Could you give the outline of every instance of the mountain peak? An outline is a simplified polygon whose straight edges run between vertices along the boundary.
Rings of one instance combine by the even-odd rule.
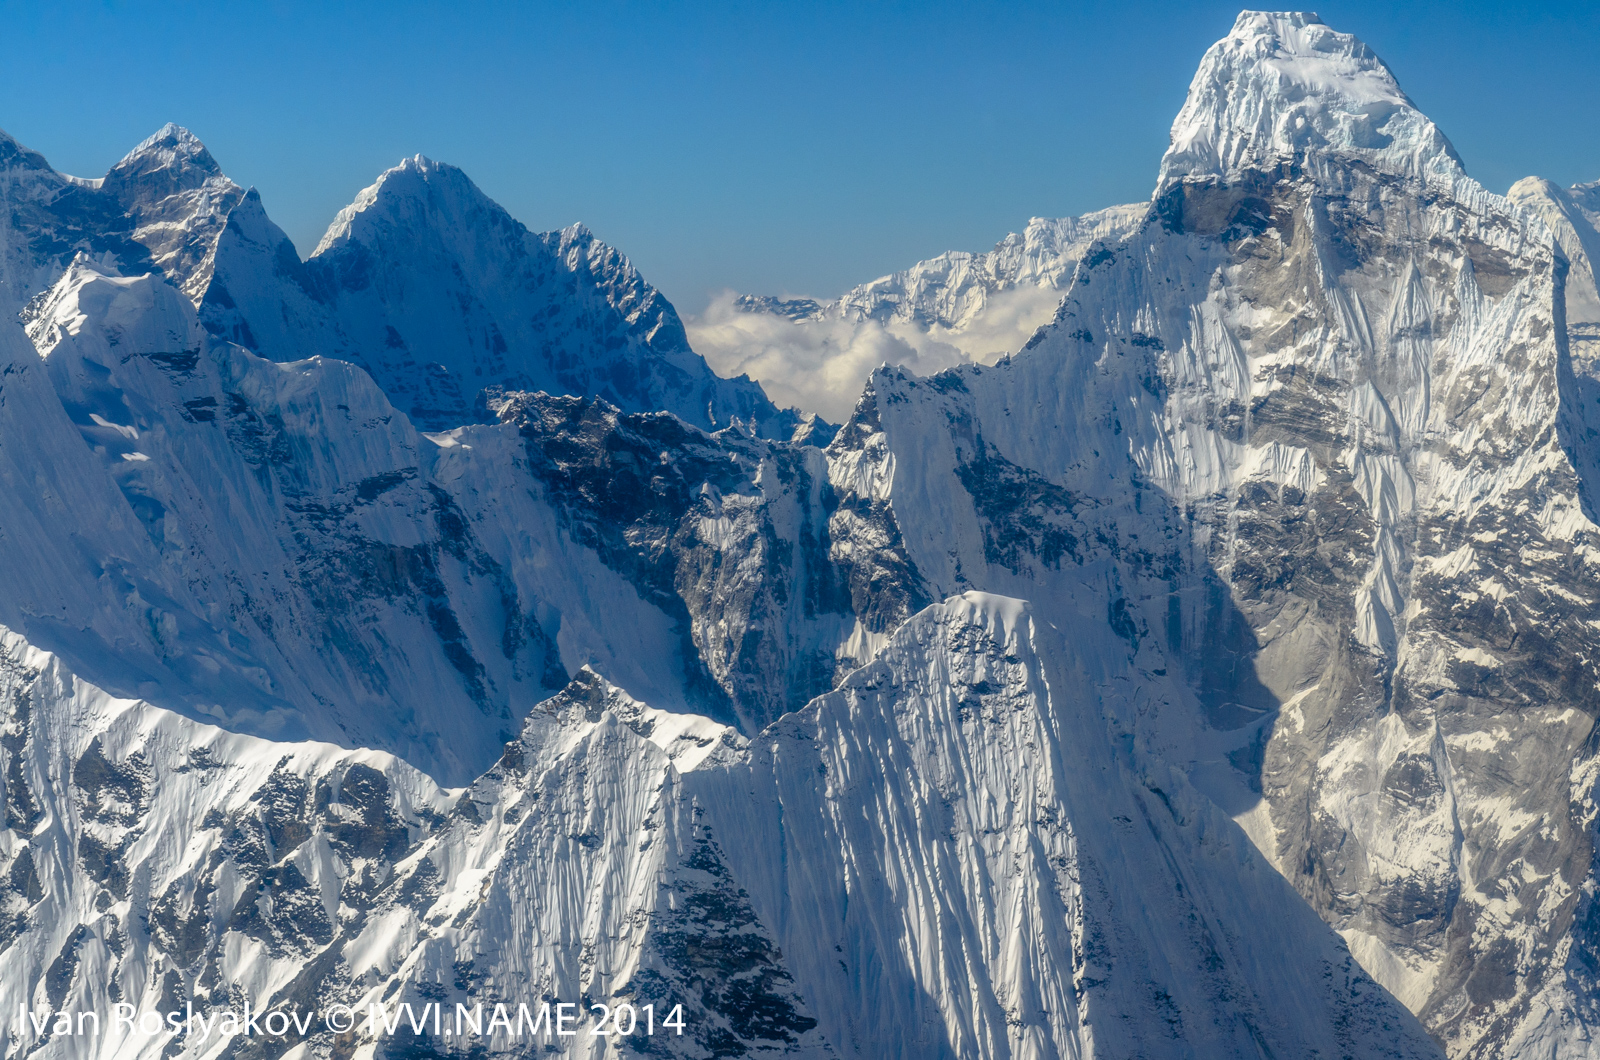
[[[242,192],[225,174],[201,141],[188,130],[169,122],[139,144],[110,169],[100,186],[137,217],[141,226],[150,222],[169,224],[195,213],[214,214],[210,203],[201,201],[218,198],[227,202],[217,204],[225,212]]]
[[[55,171],[42,155],[22,144],[4,130],[0,128],[0,169],[11,170],[25,170],[54,175]]]
[[[190,130],[173,122],[168,121],[153,134],[137,145],[130,155],[143,153],[160,148],[180,148],[184,150],[205,152],[204,146]]]
[[[220,167],[204,145],[192,132],[169,121],[155,133],[141,142],[111,169],[107,177],[107,184],[145,182],[157,174],[164,174],[167,182],[183,187],[195,187],[209,178],[223,175]]]
[[[1171,133],[1171,144],[1163,160],[1158,188],[1188,176],[1233,176],[1244,170],[1270,168],[1289,160],[1312,166],[1329,157],[1361,162],[1383,172],[1417,179],[1458,177],[1465,173],[1454,149],[1432,121],[1415,108],[1387,66],[1368,45],[1352,35],[1333,31],[1315,13],[1242,11],[1230,33],[1205,53]]]
[[[504,215],[504,211],[486,196],[459,167],[434,161],[418,153],[383,171],[372,184],[360,191],[352,202],[338,213],[313,252],[314,257],[351,242],[364,242],[376,237],[377,229],[440,224],[447,228],[473,223],[467,217],[484,214]]]

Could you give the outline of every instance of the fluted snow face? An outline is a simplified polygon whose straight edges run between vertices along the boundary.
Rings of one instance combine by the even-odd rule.
[[[1354,1056],[1436,1056],[1422,1027],[1377,988],[1229,821],[1180,776],[1117,749],[1133,747],[1105,730],[1105,711],[1132,706],[1113,685],[1097,684],[1107,631],[1066,630],[1017,599],[970,591],[921,610],[884,641],[875,661],[753,741],[743,757],[685,778],[719,830],[724,859],[776,936],[824,1037],[846,1057],[1023,1057],[1308,1055],[1335,1038]]]
[[[1,895],[7,963],[0,977],[0,1004],[101,1012],[102,1036],[59,1036],[40,1047],[42,1057],[161,1056],[168,1036],[123,1035],[108,1017],[111,998],[151,1009],[275,996],[295,981],[305,959],[333,939],[364,893],[452,801],[452,795],[403,762],[381,752],[344,750],[328,744],[266,741],[231,733],[134,700],[110,696],[13,632],[0,628],[0,756],[4,761],[2,853],[10,886]]]
[[[1280,1055],[1302,1055],[1335,1038],[1352,1057],[1434,1057],[1422,1027],[1377,988],[1236,829],[1178,776],[1145,772],[1113,747],[1077,681],[1080,658],[1021,601],[970,593],[924,610],[884,643],[880,660],[750,742],[708,718],[650,709],[588,669],[535,709],[494,766],[465,789],[445,790],[403,762],[379,752],[244,737],[101,691],[10,631],[0,629],[1,936],[9,948],[0,1003],[52,1010],[100,1007],[109,996],[162,1012],[187,1005],[210,1019],[226,1008],[445,1004],[551,999],[684,1008],[685,1033],[647,1041],[652,1055],[949,1058],[1238,1055],[1256,1043]],[[38,1045],[40,1057],[215,1056],[230,1039],[112,1034],[100,1039],[57,1036]],[[439,1042],[403,1033],[381,1042],[362,1029],[342,1043],[316,1023],[286,1043],[317,1057],[353,1047],[382,1055]],[[592,1038],[565,1043],[571,1056],[628,1056],[624,1043]],[[504,1036],[479,1044],[502,1056],[527,1047]]]
[[[832,525],[839,554],[874,556],[878,584],[896,567],[916,571],[928,597],[974,588],[1028,597],[1059,628],[1110,627],[1146,702],[1127,715],[1103,692],[1103,708],[1145,753],[1177,767],[1226,806],[1374,974],[1459,1055],[1578,1055],[1592,1033],[1581,997],[1592,996],[1592,753],[1584,743],[1599,705],[1593,660],[1600,652],[1590,620],[1600,598],[1595,525],[1594,379],[1561,328],[1567,271],[1547,225],[1460,175],[1443,184],[1425,166],[1369,155],[1347,138],[1284,155],[1233,150],[1232,161],[1163,184],[1141,229],[1085,258],[1054,322],[1014,358],[926,378],[884,368],[828,453],[841,503]],[[1290,51],[1338,46],[1381,87],[1393,82],[1348,39],[1303,23],[1245,15],[1241,31],[1214,50],[1197,85],[1229,82],[1295,103],[1277,48],[1245,46],[1307,33]],[[1256,145],[1254,115],[1219,108],[1223,144]],[[1345,86],[1332,95],[1347,108],[1359,93]]]
[[[101,1036],[29,1038],[41,1057],[208,1056],[246,1043],[212,1021],[208,1037],[128,1034],[111,1024],[108,998],[155,1011],[293,1007],[441,1002],[539,1002],[543,998],[656,1005],[658,1025],[678,1003],[685,1007],[685,1035],[661,1032],[655,1054],[703,1058],[712,1046],[800,1057],[837,1056],[819,1036],[770,936],[722,862],[706,810],[684,791],[684,774],[738,757],[743,741],[709,719],[648,709],[589,672],[536,711],[496,767],[465,790],[448,790],[390,754],[317,743],[261,740],[201,724],[140,701],[109,696],[9,630],[0,627],[0,855],[6,885],[0,887],[0,941],[8,950],[0,1000],[8,1009],[100,1011]],[[334,1037],[316,1020],[291,1042],[326,1056]],[[491,1044],[500,1053],[527,1046],[502,1035]],[[361,1047],[395,1048],[358,1032]],[[610,1057],[604,1039],[582,1043]]]
[[[1298,159],[1310,165],[1333,160],[1362,162],[1381,172],[1404,176],[1453,178],[1464,173],[1452,147],[1435,125],[1414,107],[1382,60],[1356,37],[1329,29],[1314,13],[1243,12],[1230,34],[1206,52],[1171,131],[1171,145],[1163,159],[1158,188],[1191,176],[1235,177],[1249,169],[1263,170]]]
[[[0,329],[0,938],[0,1012],[126,998],[150,1007],[489,1000],[510,995],[685,1003],[688,1033],[654,1044],[663,1054],[1003,1058],[1254,1055],[1438,1056],[1417,1018],[1454,1056],[1578,1057],[1590,1048],[1600,937],[1594,884],[1600,584],[1596,378],[1573,276],[1600,193],[1525,186],[1522,209],[1472,184],[1369,51],[1307,17],[1248,14],[1208,56],[1154,201],[1068,222],[1036,222],[986,255],[948,255],[855,293],[856,322],[978,334],[1009,295],[1060,299],[1052,320],[1012,356],[927,377],[878,370],[826,451],[715,423],[749,393],[698,368],[661,296],[584,228],[528,234],[452,169],[412,158],[362,194],[307,264],[248,192],[229,210],[198,311],[181,289],[219,173],[192,136],[166,128],[98,184],[67,178],[1,140],[5,282],[32,292],[26,334]],[[460,410],[466,391],[426,383],[425,367],[522,386],[546,370],[573,395],[487,390],[476,422],[425,435],[410,418]],[[39,1056],[216,1056],[217,1043],[61,1038]],[[303,1041],[298,1057],[414,1055],[441,1042],[334,1041]],[[785,327],[846,318],[843,303],[768,306]],[[618,1043],[583,1038],[577,1055],[616,1056]],[[414,336],[446,353],[406,361]],[[554,358],[517,359],[518,334]]]
[[[1570,880],[1590,874],[1591,845],[1568,792],[1596,703],[1593,672],[1558,683],[1535,677],[1544,660],[1594,658],[1592,614],[1600,589],[1581,468],[1591,459],[1564,418],[1583,415],[1561,357],[1554,250],[1544,229],[1483,192],[1418,208],[1410,191],[1356,178],[1326,196],[1316,180],[1253,176],[1233,184],[1175,184],[1140,232],[1081,271],[1054,325],[1009,362],[922,379],[888,369],[874,376],[872,413],[845,425],[829,454],[843,499],[835,523],[837,538],[884,542],[861,512],[891,520],[907,561],[935,598],[968,586],[1030,597],[1062,629],[1102,623],[1124,636],[1123,657],[1150,702],[1115,721],[1238,813],[1269,857],[1349,940],[1357,957],[1456,1050],[1498,1049],[1523,1032],[1542,991],[1562,987],[1567,971],[1546,953],[1590,945]],[[1545,821],[1537,851],[1512,821]],[[1359,200],[1362,254],[1344,206]],[[1515,914],[1495,896],[1522,886]]]

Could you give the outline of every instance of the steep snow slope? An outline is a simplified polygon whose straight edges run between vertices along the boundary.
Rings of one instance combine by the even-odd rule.
[[[1479,188],[1365,45],[1304,15],[1246,15],[1204,59],[1148,209],[1079,252],[1061,308],[1020,354],[927,377],[881,369],[827,451],[769,439],[773,422],[722,426],[712,397],[692,423],[670,413],[675,317],[621,260],[580,232],[526,234],[450,169],[414,159],[360,198],[305,263],[246,192],[211,240],[227,190],[198,144],[168,129],[98,185],[59,176],[17,147],[8,155],[7,283],[29,296],[28,336],[0,333],[0,620],[4,633],[1,1012],[125,996],[151,1003],[446,1002],[476,997],[682,1001],[692,1032],[651,1044],[668,1055],[953,1056],[1437,1055],[1401,1002],[1456,1056],[1585,1056],[1600,985],[1595,894],[1595,497],[1600,451],[1565,320],[1572,272],[1560,229]],[[578,348],[592,352],[619,402],[515,390]],[[426,1035],[397,1043],[313,1037],[295,1057],[422,1056],[448,1047]],[[423,435],[361,367],[362,363],[453,430]],[[53,1054],[167,1053],[168,1041],[98,1044],[62,1035]],[[275,364],[213,332],[270,342],[330,355]],[[189,1045],[193,1055],[280,1056],[286,1042]],[[549,338],[556,359],[513,363],[510,334]],[[630,1044],[587,1037],[568,1051],[616,1056]],[[157,274],[179,281],[212,271],[199,305]],[[509,292],[535,280],[565,292],[531,304]],[[546,333],[520,315],[530,304],[554,308]],[[1573,230],[1594,196],[1570,191]],[[406,360],[416,334],[444,351]],[[440,364],[456,389],[417,382]]]
[[[527,707],[565,680],[553,645],[531,613],[537,605],[475,541],[466,518],[427,477],[439,447],[416,433],[357,368],[319,359],[279,366],[204,335],[187,300],[157,278],[109,278],[80,261],[58,283],[30,327],[43,358],[18,352],[21,381],[38,381],[6,403],[38,474],[13,482],[17,504],[48,506],[48,518],[7,525],[14,545],[0,561],[13,572],[8,621],[112,687],[131,694],[154,695],[248,731],[386,746],[445,776],[476,774]],[[78,541],[59,539],[62,526],[75,528]],[[57,463],[46,477],[40,460]]]
[[[1114,633],[1056,629],[1018,600],[969,593],[918,613],[892,636],[876,660],[804,710],[783,719],[751,744],[746,761],[689,775],[685,782],[713,807],[727,863],[777,937],[826,1037],[848,1056],[971,1057],[1313,1055],[1336,1040],[1353,1055],[1431,1056],[1437,1049],[1416,1022],[1376,986],[1228,819],[1173,771],[1151,767],[1105,730],[1106,714],[1132,706]]]
[[[1514,202],[1534,212],[1549,227],[1567,265],[1562,286],[1562,304],[1579,408],[1586,410],[1600,408],[1600,282],[1596,279],[1595,263],[1600,260],[1600,195],[1596,195],[1596,185],[1577,185],[1567,191],[1541,178],[1529,177],[1515,183],[1507,195]],[[1590,439],[1594,415],[1573,429]],[[1587,498],[1592,512],[1596,501],[1592,485]],[[1596,472],[1586,470],[1586,481],[1596,483]]]
[[[43,158],[0,133],[0,199],[8,208],[0,222],[0,317],[7,317],[54,284],[78,253],[108,272],[132,277],[154,269],[197,304],[207,329],[277,361],[298,361],[317,354],[352,361],[370,372],[393,401],[424,429],[449,428],[484,417],[478,396],[487,386],[604,397],[628,411],[670,410],[695,425],[716,429],[742,418],[772,437],[790,437],[801,417],[773,406],[757,383],[717,377],[690,347],[675,311],[622,256],[579,225],[554,233],[531,234],[454,168],[416,157],[386,172],[337,217],[311,261],[303,263],[287,237],[266,217],[259,196],[229,181],[198,138],[171,123],[137,146],[103,178],[87,180],[56,173]]]
[[[145,1008],[220,1007],[268,997],[294,980],[302,958],[319,950],[416,832],[450,806],[451,799],[415,770],[380,752],[343,752],[330,745],[275,743],[229,734],[136,701],[118,700],[79,680],[57,660],[8,631],[0,635],[0,754],[5,758],[3,850],[9,887],[5,899],[6,974],[0,975],[0,995],[8,1009],[101,1011],[104,1037],[55,1035],[44,1050],[57,1056],[159,1055],[166,1036],[124,1038],[110,1021],[110,1003],[121,1000]],[[317,835],[306,825],[315,793]],[[225,952],[214,944],[226,933],[236,942]],[[24,1030],[7,1023],[14,1048]]]
[[[42,1057],[221,1055],[403,1055],[557,1049],[566,1055],[1026,1057],[1316,1052],[1335,1037],[1349,1057],[1437,1056],[1417,1022],[1377,988],[1232,826],[1178,780],[1140,775],[1108,745],[1094,712],[1056,699],[1060,671],[1033,650],[1043,630],[1020,602],[974,595],[929,609],[892,638],[881,661],[751,745],[708,719],[650,710],[587,670],[536,710],[495,767],[464,791],[446,791],[387,754],[233,736],[139,702],[112,699],[9,632],[0,633],[0,779],[8,973],[0,978],[0,1005],[45,1013],[106,1008],[107,999],[208,1018],[211,1036],[132,1035],[106,1021],[105,1037],[13,1032],[12,1043]],[[454,1040],[428,1026],[336,1036],[321,1026],[246,1042],[217,1022],[223,1010],[388,1006],[467,1005],[500,1001],[654,1004],[659,1022],[681,1004],[685,1033],[654,1036]]]
[[[520,741],[455,807],[424,775],[388,755],[240,736],[97,692],[13,636],[4,846],[15,959],[4,997],[53,1010],[120,996],[151,1007],[411,1000],[415,1004],[505,993],[684,1002],[690,1027],[681,1056],[739,1047],[796,1054],[1090,1055],[1095,1041],[1140,1040],[1154,1055],[1195,1041],[1301,1043],[1308,1027],[1347,1024],[1361,1054],[1426,1055],[1428,1046],[1303,910],[1300,930],[1275,918],[1261,940],[1237,908],[1200,901],[1209,926],[1199,937],[1142,927],[1099,891],[1080,915],[1058,900],[1030,956],[973,935],[972,965],[902,965],[907,944],[930,957],[944,927],[903,937],[876,927],[952,899],[948,877],[922,877],[915,892],[864,890],[837,943],[871,979],[832,979],[833,951],[809,949],[780,910],[798,881],[774,880],[768,836],[793,835],[818,881],[855,879],[863,856],[916,879],[921,851],[875,849],[871,834],[798,834],[793,815],[850,821],[853,805],[801,809],[822,763],[743,759],[742,740],[711,720],[656,712],[578,668],[598,658],[680,709],[702,692],[684,666],[692,659],[750,729],[834,682],[836,670],[881,645],[906,612],[883,602],[894,546],[859,555],[831,536],[828,469],[820,453],[731,431],[708,436],[667,415],[630,416],[589,400],[513,395],[497,406],[502,421],[422,439],[359,372],[331,361],[276,365],[202,335],[187,301],[159,279],[108,277],[79,262],[39,306],[31,331],[44,352],[10,374],[36,387],[4,403],[63,470],[49,473],[53,491],[20,479],[14,494],[54,508],[55,522],[109,532],[52,560],[48,531],[6,553],[15,576],[88,597],[79,656],[103,669],[146,660],[152,694],[214,714],[227,730],[328,731],[343,745],[375,739],[441,775],[460,774],[501,721],[472,704],[472,674],[491,692],[518,676],[535,689],[550,648],[502,665],[491,650],[513,610],[551,624],[560,668],[580,673],[572,688],[531,714]],[[989,792],[1031,742],[1064,759],[1039,796],[1061,802],[1070,759],[1091,770],[1107,762],[1099,718],[1063,740],[1018,604],[977,600],[933,610],[891,642],[901,672],[975,676],[960,690],[935,676],[913,702],[876,701],[860,728],[888,736],[887,719],[911,709],[943,729],[950,715],[1001,708],[980,669],[1010,683],[997,697],[1026,713],[992,735],[974,728],[948,761],[914,740],[917,783],[882,807],[887,821],[924,818],[927,784]],[[1151,906],[1187,925],[1190,906],[1165,907],[1172,881],[1234,895],[1241,870],[1277,885],[1237,836],[1218,849],[1189,832],[1204,807],[1177,776],[1152,782],[1179,816],[1149,856],[1177,875],[1149,879]],[[116,544],[148,587],[98,600],[106,563],[78,570]],[[932,992],[924,1017],[868,1034],[861,1011],[895,1012],[907,981]],[[1010,877],[965,892],[966,920],[1035,892]],[[28,584],[9,601],[46,635],[69,639]],[[1060,814],[1014,826],[1059,846]],[[782,819],[768,797],[751,800],[751,776],[788,793]],[[1072,813],[1105,813],[1106,792],[1076,793]],[[97,1056],[94,1042],[61,1036],[47,1050]],[[1097,834],[1096,859],[1143,839]],[[1286,967],[1278,945],[1285,929],[1308,932]],[[956,846],[983,841],[985,821],[968,819]],[[1216,945],[1239,957],[1238,971],[1216,971]],[[950,770],[972,755],[990,764],[969,778]],[[441,631],[441,608],[458,617],[458,638]],[[164,1052],[163,1038],[121,1046]]]
[[[842,496],[834,541],[898,539],[896,558],[935,597],[970,586],[1032,597],[1045,617],[1069,629],[1091,617],[1125,637],[1130,680],[1150,690],[1116,722],[1234,811],[1291,882],[1344,935],[1370,971],[1417,1012],[1454,1054],[1579,1055],[1588,1039],[1593,841],[1588,807],[1597,680],[1592,616],[1600,591],[1582,481],[1594,462],[1560,324],[1563,271],[1548,228],[1464,177],[1445,139],[1408,102],[1370,50],[1304,15],[1245,15],[1204,60],[1177,122],[1151,211],[1138,232],[1085,258],[1055,321],[1015,359],[921,379],[882,370],[828,454]]]
[[[1519,205],[1533,210],[1549,227],[1569,265],[1564,287],[1566,317],[1569,328],[1584,336],[1600,325],[1600,294],[1597,290],[1593,263],[1600,254],[1600,233],[1597,229],[1597,215],[1581,207],[1574,193],[1580,189],[1565,190],[1543,178],[1531,177],[1516,182],[1508,192],[1508,198]]]
[[[686,1057],[744,1052],[829,1057],[766,934],[728,880],[698,811],[680,796],[678,771],[739,746],[714,722],[645,709],[589,675],[537,712],[495,770],[464,793],[447,791],[388,754],[235,736],[141,703],[111,698],[9,632],[0,634],[0,755],[3,759],[6,972],[0,990],[6,1010],[101,1012],[102,1036],[43,1035],[11,1027],[11,1041],[47,1056],[278,1055],[308,1036],[324,1056],[335,1038],[318,1019],[303,1033],[249,1041],[219,1020],[223,1011],[359,1006],[463,1000],[526,1003],[600,1000],[657,1003],[655,1052]],[[109,1018],[112,1000],[163,1013],[188,1006],[211,1023],[205,1035],[131,1034]],[[616,1045],[586,1033],[580,1055],[616,1055]],[[500,1034],[499,1048],[542,1048],[541,1038]],[[684,1007],[682,1038],[661,1026],[676,1004]]]
[[[104,269],[136,274],[156,268],[195,300],[209,280],[211,255],[226,218],[245,193],[224,176],[204,146],[186,130],[169,123],[118,162],[103,179],[87,180],[56,173],[43,158],[0,132],[0,201],[8,206],[1,220],[4,250],[0,257],[0,315],[7,319],[55,282],[77,254],[84,254]]]
[[[601,667],[625,688],[659,706],[710,713],[752,732],[832,685],[839,668],[866,651],[827,549],[828,470],[817,448],[764,441],[745,427],[708,435],[665,413],[628,417],[596,400],[515,394],[494,401],[501,422],[420,436],[360,369],[329,358],[277,365],[203,333],[186,298],[156,277],[110,277],[80,260],[35,307],[30,333],[39,350],[15,349],[0,414],[14,515],[0,526],[13,547],[0,554],[3,620],[119,694],[150,696],[254,734],[382,747],[447,780],[467,781],[492,761],[527,709],[587,663]]]
[[[1243,12],[1231,32],[1204,55],[1171,132],[1171,144],[1162,162],[1158,190],[1186,177],[1236,178],[1282,163],[1295,163],[1326,177],[1356,164],[1382,173],[1422,180],[1436,178],[1449,181],[1465,173],[1453,148],[1435,125],[1414,107],[1382,60],[1363,41],[1325,26],[1314,13]]]
[[[0,317],[9,322],[28,301],[52,285],[75,255],[82,252],[103,265],[142,271],[153,267],[148,248],[133,239],[134,224],[119,201],[99,188],[100,181],[81,180],[56,173],[42,157],[0,131],[0,200],[8,207],[0,213]]]
[[[336,218],[309,260],[302,264],[287,238],[265,216],[256,197],[247,199],[220,239],[214,279],[200,306],[207,328],[275,360],[297,360],[313,350],[340,356],[364,367],[397,405],[424,429],[449,428],[483,417],[479,393],[488,387],[601,397],[632,413],[665,409],[702,428],[726,427],[734,418],[756,422],[770,436],[789,437],[799,420],[775,408],[754,382],[717,377],[690,347],[675,311],[620,253],[598,241],[581,225],[542,235],[531,233],[479,190],[460,170],[416,156],[385,172]]]
[[[689,330],[693,343],[719,371],[751,374],[782,401],[841,420],[873,367],[888,361],[927,374],[970,361],[989,362],[1020,347],[1037,328],[1048,321],[1079,260],[1096,239],[1115,240],[1137,225],[1145,205],[1116,206],[1071,219],[1032,218],[1023,232],[1010,234],[987,253],[950,252],[858,287],[832,301],[727,295],[714,301]]]

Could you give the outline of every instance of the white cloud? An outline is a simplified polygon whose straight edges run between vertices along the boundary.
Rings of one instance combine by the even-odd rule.
[[[837,424],[848,417],[871,371],[882,363],[899,364],[923,377],[963,363],[989,363],[1019,350],[1037,328],[1050,320],[1063,292],[1031,286],[990,294],[984,307],[962,327],[925,329],[907,322],[846,321],[830,314],[820,320],[793,321],[773,314],[744,312],[735,307],[736,293],[727,290],[713,300],[702,315],[685,320],[691,344],[720,375],[747,374],[761,383],[776,404],[818,413]]]

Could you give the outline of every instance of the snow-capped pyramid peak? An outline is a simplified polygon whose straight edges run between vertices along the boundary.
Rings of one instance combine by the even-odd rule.
[[[111,169],[106,179],[109,184],[146,182],[159,173],[161,181],[180,187],[197,187],[208,179],[222,175],[222,170],[203,143],[190,130],[169,121],[155,133],[141,142]]]
[[[413,214],[417,211],[406,204],[421,201],[423,213],[437,213],[441,221],[448,226],[460,223],[467,214],[504,213],[458,167],[433,161],[420,153],[406,158],[380,174],[373,184],[361,190],[353,201],[338,213],[313,252],[315,256],[352,241],[363,242],[370,238],[372,225],[396,222],[402,215]]]
[[[43,156],[22,144],[4,130],[0,128],[0,168],[8,170],[27,170],[53,174],[53,170]]]
[[[204,145],[189,129],[169,121],[130,151],[127,157],[131,157],[158,152],[176,152],[189,155],[202,154],[206,152]]]
[[[184,293],[197,302],[211,278],[211,252],[230,212],[243,196],[244,190],[227,177],[203,143],[187,129],[170,122],[135,147],[98,182],[99,189],[133,222],[132,240],[148,249],[152,262]]]
[[[220,254],[229,285],[256,286],[244,276],[301,272],[316,281],[278,290],[297,310],[258,306],[245,313],[218,297],[203,313],[220,332],[286,359],[306,343],[329,343],[368,370],[413,421],[431,431],[459,425],[482,415],[475,398],[486,387],[596,396],[626,411],[668,411],[705,430],[726,427],[735,418],[760,421],[767,437],[789,437],[796,415],[776,408],[757,385],[746,379],[720,379],[689,345],[677,312],[622,255],[581,226],[535,234],[484,193],[460,168],[415,154],[387,170],[339,213],[304,266],[273,249],[267,257],[240,244]],[[273,341],[289,318],[300,318],[319,338]],[[281,249],[280,232],[266,240]]]
[[[1158,188],[1188,176],[1231,176],[1248,169],[1264,169],[1293,159],[1311,165],[1328,156],[1362,162],[1382,172],[1405,177],[1450,179],[1465,174],[1458,156],[1441,131],[1412,104],[1385,63],[1361,39],[1328,28],[1314,12],[1241,12],[1231,32],[1207,51],[1191,84],[1185,104],[1174,122]]]

